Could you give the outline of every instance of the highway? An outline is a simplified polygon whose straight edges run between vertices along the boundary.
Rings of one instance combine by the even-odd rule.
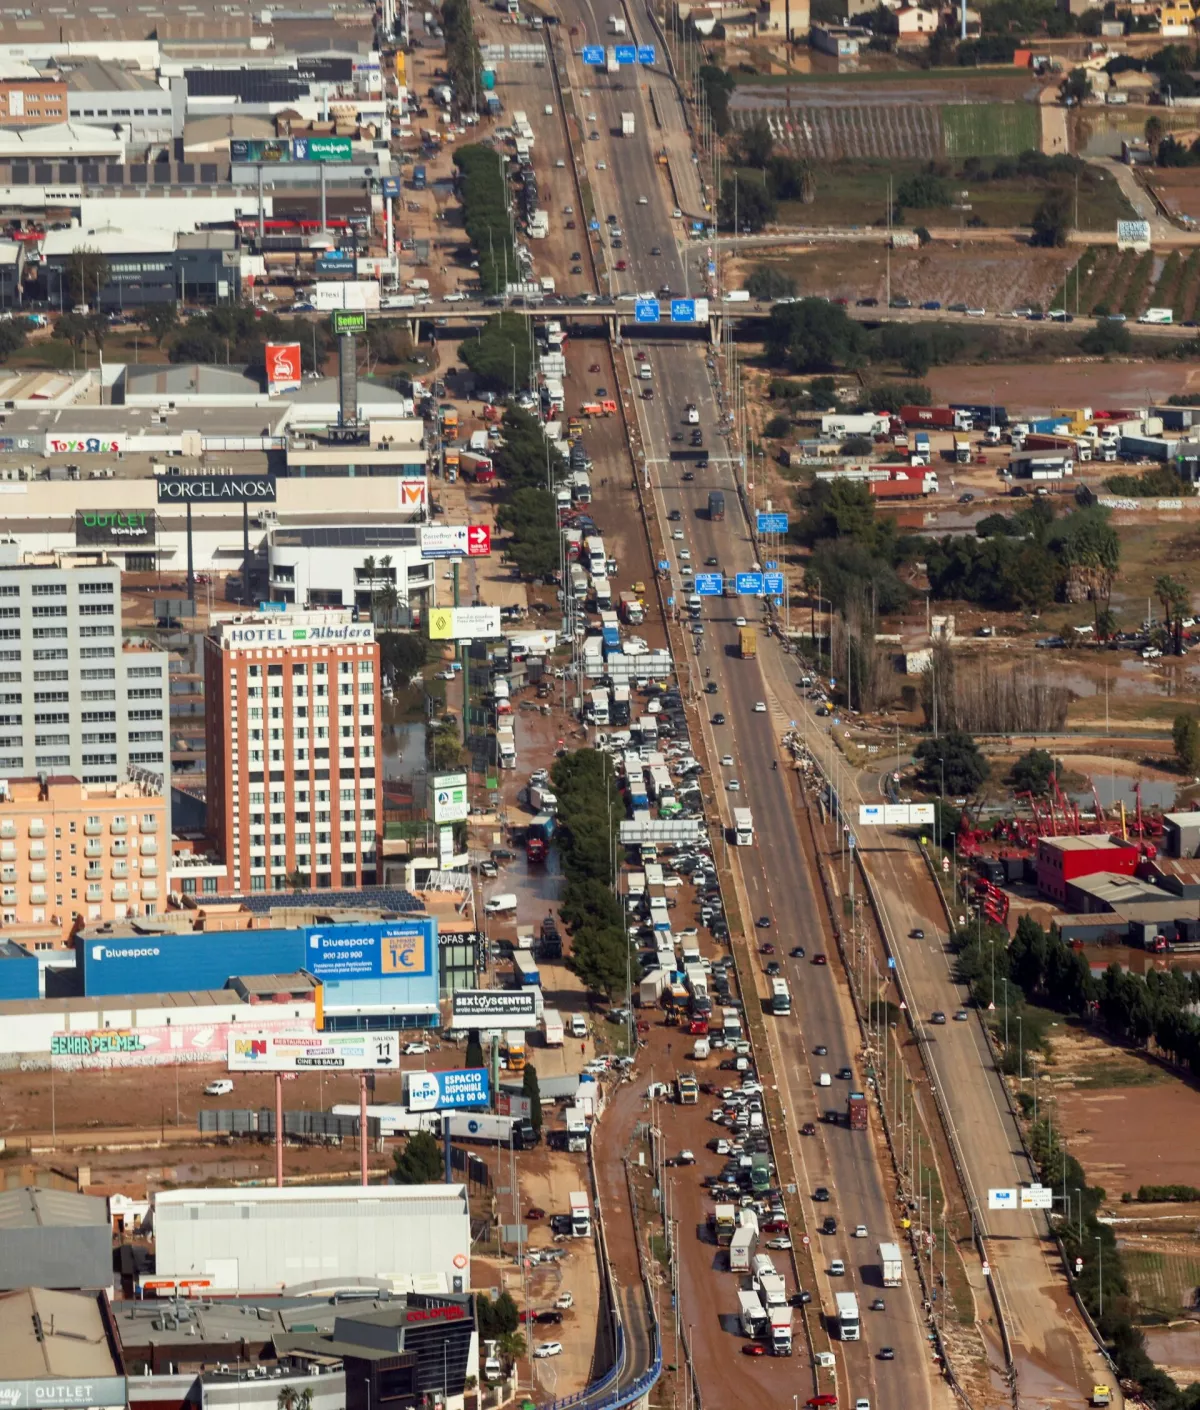
[[[826,1106],[844,1108],[849,1082],[837,1080],[831,1090],[816,1087],[818,1073],[851,1067],[859,1086],[858,1035],[835,967],[787,959],[787,949],[800,942],[811,956],[826,949],[823,902],[809,875],[783,773],[774,770],[783,720],[769,699],[758,662],[736,659],[738,602],[715,598],[706,612],[704,646],[679,665],[682,686],[698,698],[712,760],[732,753],[738,778],[742,789],[726,800],[753,808],[758,844],[738,855],[751,937],[769,938],[781,953],[794,993],[793,1014],[767,1022],[775,1033],[774,1058],[819,1272],[819,1303],[832,1312],[834,1291],[857,1290],[865,1302],[880,1294],[876,1243],[894,1237],[892,1183],[875,1160],[871,1134],[821,1123],[817,1139],[799,1137],[797,1127]],[[652,371],[653,400],[644,400],[631,348],[622,349],[653,503],[665,539],[676,526],[686,537],[671,548],[690,551],[695,567],[716,556],[726,570],[749,566],[752,552],[717,427],[720,415],[705,348],[695,344],[640,342]],[[654,154],[658,138],[645,86],[613,88],[605,76],[573,74],[577,101],[603,135],[620,130],[620,112],[633,110],[641,138],[587,143],[590,180],[601,225],[616,214],[622,233],[625,271],[613,273],[615,291],[697,292],[696,246],[682,252],[675,239],[684,232],[672,215],[675,194]],[[863,1341],[835,1346],[846,1361],[839,1380],[843,1395],[868,1397],[881,1410],[916,1410],[931,1403],[929,1359],[910,1279],[904,1288],[887,1293],[887,1311],[863,1313]],[[697,405],[713,467],[687,484],[669,454],[688,402]],[[603,34],[608,5],[598,15],[591,0],[578,0],[577,10],[563,4],[564,23],[578,24],[589,37]],[[702,1390],[708,1356],[728,1360],[728,1344],[713,1328],[693,1343]],[[729,516],[719,523],[707,520],[707,492],[716,486],[725,489]],[[696,1242],[694,1276],[713,1278],[711,1248]],[[653,42],[648,22],[636,11],[626,10],[634,42]],[[840,1229],[832,1239],[814,1233],[826,1213],[836,1216]],[[833,1203],[816,1205],[808,1197],[818,1183],[836,1191]],[[826,1270],[834,1256],[846,1260],[847,1276],[833,1279]],[[719,686],[716,697],[700,694],[705,667]],[[771,915],[771,930],[756,932],[753,917]],[[709,725],[710,709],[727,714],[726,726]],[[895,1348],[895,1362],[876,1359],[882,1346]],[[868,1226],[865,1241],[849,1237],[858,1223]],[[665,519],[672,508],[683,513],[678,527]],[[752,956],[761,986],[764,958]],[[758,699],[772,706],[763,714],[753,710]],[[829,1050],[822,1058],[810,1052],[819,1043]],[[659,113],[667,103],[655,93]]]

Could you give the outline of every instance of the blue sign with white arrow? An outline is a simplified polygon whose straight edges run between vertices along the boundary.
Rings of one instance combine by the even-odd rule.
[[[688,298],[671,299],[671,322],[694,323],[696,318],[695,300]]]
[[[600,230],[600,222],[596,219],[592,219],[589,223],[589,231],[596,232]]]
[[[723,591],[723,579],[720,573],[701,573],[695,577],[695,591],[698,596],[720,596]]]
[[[595,66],[603,66],[605,62],[605,54],[603,46],[587,45],[582,48],[582,56],[584,64]]]
[[[740,572],[735,575],[735,584],[736,592],[740,595],[762,595],[764,591],[764,585],[763,574],[758,572]]]
[[[637,52],[636,47],[631,45],[625,45],[621,46],[615,46],[615,54],[618,64],[623,65],[631,65],[636,62]]]
[[[655,46],[650,45],[648,46],[639,46],[637,50],[637,62],[644,65],[654,65],[656,62],[656,50]]]
[[[779,596],[785,592],[785,581],[783,573],[775,572],[768,572],[763,575],[764,590],[768,595]]]
[[[651,324],[660,322],[660,307],[658,299],[637,299],[635,305],[635,322],[639,324]]]
[[[787,513],[770,513],[758,512],[757,517],[757,533],[766,533],[783,534],[788,532],[789,519]]]

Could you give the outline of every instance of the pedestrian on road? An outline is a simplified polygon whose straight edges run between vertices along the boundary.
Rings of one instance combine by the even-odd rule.
[[[581,1055],[586,1053],[586,1045],[585,1041],[581,1041]]]

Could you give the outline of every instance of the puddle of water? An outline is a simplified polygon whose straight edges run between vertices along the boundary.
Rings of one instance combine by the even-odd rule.
[[[1109,965],[1115,963],[1123,969],[1135,974],[1145,975],[1153,971],[1165,973],[1174,968],[1191,971],[1200,968],[1200,956],[1185,954],[1156,954],[1140,949],[1134,949],[1121,945],[1107,945],[1085,944],[1082,950],[1094,978],[1101,979]]]
[[[424,774],[426,767],[425,726],[424,722],[394,723],[395,707],[385,702],[382,709],[382,745],[384,757],[384,777],[409,782]]]
[[[1147,1353],[1157,1365],[1167,1367],[1178,1377],[1182,1374],[1184,1380],[1200,1376],[1200,1324],[1186,1328],[1144,1329]]]

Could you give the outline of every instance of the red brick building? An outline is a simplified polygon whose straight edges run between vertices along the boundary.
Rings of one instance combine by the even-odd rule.
[[[0,80],[0,127],[37,126],[66,123],[68,119],[67,84],[63,81],[30,78]]]
[[[1037,866],[1038,887],[1040,894],[1066,905],[1068,884],[1074,880],[1100,873],[1133,876],[1140,858],[1139,848],[1134,843],[1102,835],[1043,837],[1038,843]]]

